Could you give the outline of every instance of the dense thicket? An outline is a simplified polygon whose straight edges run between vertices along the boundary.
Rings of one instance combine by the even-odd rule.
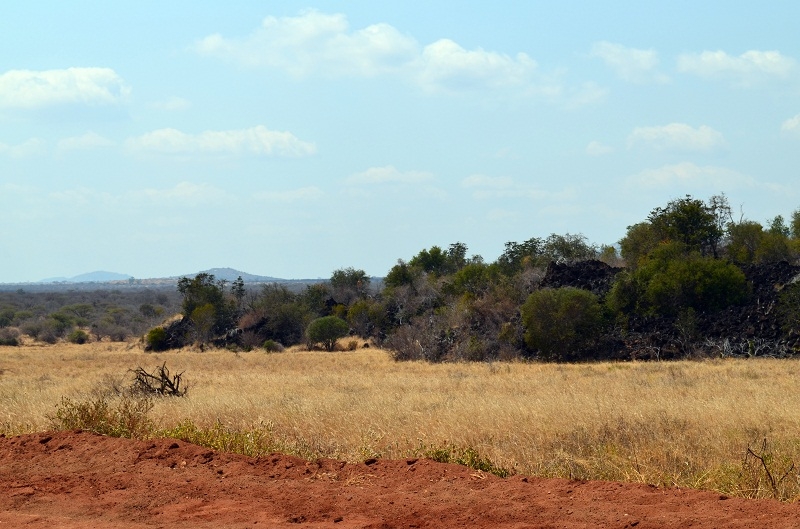
[[[617,245],[595,246],[579,234],[552,235],[508,243],[494,263],[469,253],[465,243],[428,247],[406,260],[400,258],[381,282],[354,268],[335,269],[329,281],[292,291],[279,283],[247,288],[241,279],[228,284],[207,273],[180,280],[171,295],[155,292],[71,294],[0,294],[0,341],[10,344],[21,331],[41,340],[121,339],[144,334],[148,350],[161,350],[195,344],[250,350],[261,347],[273,352],[295,344],[333,348],[345,330],[390,349],[397,360],[470,361],[523,358],[570,360],[613,358],[670,358],[701,354],[766,354],[785,356],[800,350],[800,266],[800,210],[793,212],[788,222],[779,215],[765,225],[746,219],[734,220],[724,194],[704,201],[687,196],[653,209],[646,219],[629,227]],[[179,310],[180,317],[153,327]]]

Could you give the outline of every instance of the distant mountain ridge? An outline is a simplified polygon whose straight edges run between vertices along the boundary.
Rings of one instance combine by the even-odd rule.
[[[39,283],[61,283],[59,282],[74,283],[101,282],[124,281],[131,279],[133,276],[113,272],[103,271],[96,271],[82,274],[70,278],[64,277],[47,278],[39,281]]]
[[[192,278],[201,273],[206,273],[214,275],[217,280],[222,280],[230,282],[235,281],[240,276],[245,283],[257,283],[270,282],[285,281],[285,279],[277,278],[269,276],[263,276],[251,274],[227,267],[222,268],[213,268],[196,273],[183,275],[179,277],[188,277]]]
[[[229,267],[222,267],[220,268],[213,268],[197,272],[170,277],[145,279],[144,281],[159,280],[173,280],[183,277],[193,278],[201,273],[213,274],[217,280],[223,280],[229,282],[235,281],[240,276],[245,283],[260,283],[283,282],[288,280],[269,276],[263,276],[240,271]],[[61,283],[109,283],[135,281],[143,281],[140,279],[135,279],[131,275],[105,271],[96,271],[78,275],[73,277],[56,277],[48,278],[35,282],[40,284]]]

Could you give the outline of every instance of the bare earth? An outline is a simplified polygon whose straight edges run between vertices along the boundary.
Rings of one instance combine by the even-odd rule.
[[[714,493],[607,482],[588,482],[517,477],[502,479],[463,467],[424,460],[371,460],[355,465],[326,459],[312,462],[277,454],[259,459],[217,452],[176,440],[139,441],[105,437],[83,432],[53,432],[0,438],[0,528],[147,528],[151,527],[222,528],[266,527],[277,528],[314,527],[347,528],[482,527],[523,528],[793,528],[800,527],[800,504],[726,498]]]

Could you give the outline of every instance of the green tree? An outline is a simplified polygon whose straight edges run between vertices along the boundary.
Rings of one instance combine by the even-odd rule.
[[[529,295],[521,310],[523,324],[525,329],[525,342],[531,349],[538,350],[543,359],[560,360],[577,355],[584,351],[599,334],[602,324],[602,310],[596,296],[588,291],[571,287],[554,289],[547,288],[535,291]]]
[[[725,250],[728,258],[738,263],[749,264],[756,262],[756,255],[765,235],[761,224],[754,221],[743,220],[737,223],[730,223],[727,227],[727,244]]]
[[[305,332],[310,346],[320,344],[328,351],[333,351],[336,345],[338,339],[347,335],[349,330],[347,322],[335,316],[327,316],[313,320],[310,324]]]
[[[510,276],[522,270],[526,263],[534,263],[544,254],[544,240],[535,237],[521,243],[513,242],[509,242],[505,243],[505,249],[496,262],[503,274]]]
[[[552,234],[545,240],[543,247],[543,252],[551,261],[566,262],[573,262],[589,260],[597,257],[597,248],[588,243],[585,236],[581,234],[570,234],[568,233],[564,235]]]
[[[800,209],[796,209],[792,214],[790,225],[791,237],[796,240],[800,240]]]
[[[364,270],[357,270],[351,267],[342,269],[338,269],[333,272],[330,280],[330,284],[335,298],[340,304],[348,305],[356,299],[366,297],[369,291],[370,279]]]
[[[695,255],[683,255],[683,245],[676,242],[662,244],[635,270],[618,275],[607,297],[607,304],[612,310],[625,314],[676,316],[682,310],[691,308],[698,312],[713,312],[744,301],[748,293],[748,284],[742,271],[734,265],[717,259]]]
[[[182,310],[184,317],[195,323],[202,322],[204,326],[211,317],[211,322],[208,329],[203,328],[199,334],[209,339],[213,335],[223,334],[235,326],[237,313],[235,301],[225,298],[225,281],[216,281],[214,274],[200,273],[193,278],[182,277],[178,282],[178,290],[183,297]],[[199,308],[203,309],[195,315],[195,312]]]
[[[649,222],[657,234],[659,241],[677,241],[683,244],[687,253],[698,252],[702,255],[711,255],[716,258],[720,241],[724,233],[721,226],[713,203],[709,204],[688,195],[684,198],[671,201],[663,208],[658,207],[652,210],[648,218]]]
[[[633,269],[637,267],[640,261],[658,246],[659,242],[659,235],[649,222],[641,222],[628,227],[626,234],[619,242],[620,248],[620,254],[625,261],[628,268]]]

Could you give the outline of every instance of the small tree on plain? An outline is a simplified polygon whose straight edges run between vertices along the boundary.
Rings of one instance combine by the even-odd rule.
[[[321,344],[326,351],[333,351],[336,345],[338,339],[347,335],[349,330],[347,322],[340,318],[335,316],[325,316],[327,317],[318,318],[312,321],[307,328],[306,333],[309,345]]]

